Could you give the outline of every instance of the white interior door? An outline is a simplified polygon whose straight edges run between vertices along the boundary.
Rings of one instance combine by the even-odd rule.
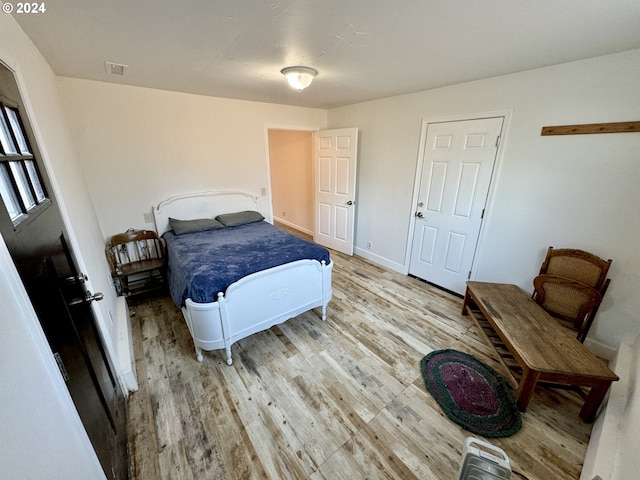
[[[409,273],[454,292],[463,294],[470,274],[501,133],[504,117],[490,118],[428,124],[421,138],[422,166],[419,190],[415,207],[415,216]]]
[[[353,255],[357,156],[357,128],[338,129],[319,131],[314,133],[314,153],[315,173],[314,177],[315,205],[314,242],[349,255]]]

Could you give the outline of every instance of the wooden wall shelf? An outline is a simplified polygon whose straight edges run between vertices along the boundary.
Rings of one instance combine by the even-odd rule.
[[[575,125],[553,126],[546,126],[542,128],[541,136],[556,135],[598,134],[603,133],[619,133],[640,132],[640,121],[632,121],[628,122],[604,123]]]

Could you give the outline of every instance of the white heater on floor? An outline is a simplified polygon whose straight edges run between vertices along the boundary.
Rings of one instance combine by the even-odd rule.
[[[507,455],[503,450],[487,442],[471,437],[466,438],[459,474],[459,480],[505,480],[510,479],[511,475],[510,463]]]

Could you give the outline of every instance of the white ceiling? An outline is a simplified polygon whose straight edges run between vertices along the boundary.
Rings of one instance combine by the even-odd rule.
[[[322,108],[330,108],[628,50],[640,48],[640,0],[171,0],[44,0],[45,14],[12,14],[58,75],[237,99]],[[320,73],[311,86],[300,94],[288,87],[279,70],[292,64],[313,67]],[[123,77],[107,74],[106,61],[128,65]]]

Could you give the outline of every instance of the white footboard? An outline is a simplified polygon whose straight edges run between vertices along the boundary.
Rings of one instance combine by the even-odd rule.
[[[326,307],[332,296],[331,281],[332,263],[326,264],[311,260],[299,260],[249,275],[231,285],[225,294],[220,294],[216,302],[204,304],[186,300],[186,305],[182,310],[194,343],[198,360],[202,361],[202,350],[225,349],[227,364],[232,365],[231,345],[241,339],[253,334],[270,328],[315,307],[322,307],[322,319],[326,320]]]

